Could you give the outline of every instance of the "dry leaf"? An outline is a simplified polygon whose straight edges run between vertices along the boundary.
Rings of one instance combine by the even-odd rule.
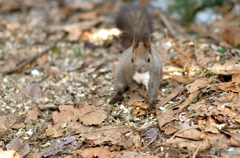
[[[37,121],[38,116],[39,112],[38,108],[36,107],[34,107],[33,110],[30,110],[28,111],[26,121],[31,124],[32,124],[32,121]]]
[[[42,97],[42,93],[41,88],[39,83],[34,83],[26,87],[18,93],[13,96],[13,99],[19,100],[23,97],[24,98],[40,98]]]
[[[43,55],[43,56],[39,58],[38,57],[36,61],[39,66],[44,66],[46,64],[47,60],[48,54],[47,54]]]
[[[80,117],[80,121],[85,125],[98,125],[102,123],[107,117],[107,115],[106,111],[102,110],[96,110],[91,112],[90,112]]]
[[[192,93],[198,90],[203,86],[207,85],[209,83],[209,79],[202,78],[204,79],[196,79],[193,83],[186,85],[186,87],[189,93]]]
[[[51,125],[48,125],[48,128],[46,130],[46,135],[52,137],[58,137],[62,135],[62,132],[56,129]]]
[[[25,128],[25,124],[23,123],[16,123],[18,124],[14,124],[10,127],[13,129],[16,129]]]
[[[28,143],[27,143],[23,146],[22,147],[23,143],[23,140],[17,137],[16,137],[11,141],[10,142],[10,143],[6,145],[7,150],[13,150],[18,151],[18,152],[21,156],[22,157],[23,157],[29,153],[30,152],[30,148]]]
[[[80,19],[89,20],[93,20],[98,18],[103,14],[97,11],[90,11],[92,12],[88,12],[80,14],[79,19],[80,21]]]
[[[122,151],[111,151],[110,153],[109,149],[101,147],[96,147],[94,148],[88,148],[79,150],[74,152],[74,154],[76,154],[80,157],[84,157],[88,158],[89,156],[89,158],[94,157],[100,157],[98,158],[102,157],[104,158],[107,157],[115,157],[120,153],[122,153]]]
[[[90,2],[84,2],[78,1],[80,2],[72,2],[66,6],[67,8],[71,9],[75,9],[88,10],[92,10],[94,7],[94,3]]]
[[[136,116],[145,115],[146,114],[146,110],[139,109],[135,110],[132,114],[131,112],[131,115]]]
[[[80,147],[81,144],[78,144],[77,139],[76,141],[75,137],[64,137],[66,138],[58,139],[57,138],[55,145],[49,148],[44,152],[42,156],[45,157],[51,156],[52,155],[54,156],[58,154],[63,154],[70,153],[74,151],[79,147]]]
[[[17,152],[13,150],[5,151],[1,150],[3,151],[0,151],[0,158],[20,158],[21,156],[17,153],[15,153]]]

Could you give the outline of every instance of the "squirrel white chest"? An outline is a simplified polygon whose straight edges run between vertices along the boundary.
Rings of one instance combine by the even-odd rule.
[[[147,90],[148,90],[148,84],[150,77],[149,71],[146,72],[142,74],[135,72],[134,76],[133,77],[133,78],[136,82],[140,84],[144,84],[145,85]]]

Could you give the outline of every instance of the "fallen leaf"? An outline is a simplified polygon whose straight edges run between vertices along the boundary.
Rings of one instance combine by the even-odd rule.
[[[6,115],[0,117],[0,133],[4,133],[5,132],[16,122],[20,120],[22,120],[20,119],[24,116],[19,116],[19,115],[18,113],[15,113]]]
[[[23,123],[16,123],[18,124],[14,124],[10,127],[13,129],[16,129],[25,128],[25,124]]]
[[[13,99],[19,100],[23,98],[25,99],[30,97],[30,98],[34,99],[32,98],[41,98],[42,96],[42,91],[39,83],[34,83],[26,87],[18,93],[13,96]]]
[[[74,151],[79,147],[82,145],[77,143],[79,142],[74,138],[76,137],[64,137],[66,138],[57,139],[55,145],[49,148],[44,152],[42,156],[45,157],[51,156],[52,155],[63,154],[70,153]]]
[[[82,20],[80,19],[87,20],[93,20],[98,18],[103,14],[97,11],[90,11],[92,12],[88,12],[80,14],[79,18],[77,19]]]
[[[36,61],[39,66],[44,66],[46,64],[47,60],[48,54],[47,54],[43,55],[43,56],[39,58],[38,57]]]
[[[17,153],[15,152],[17,151],[11,150],[7,151],[0,151],[0,157],[3,158],[20,158],[21,156]]]
[[[121,147],[125,148],[129,148],[132,144],[132,143],[129,137],[131,136],[128,134],[131,130],[131,129],[127,127],[109,126],[105,126],[100,129],[102,130],[92,131],[87,132],[89,133],[84,134],[80,134],[79,139],[81,141],[86,142],[84,141],[90,142],[95,145],[104,145],[108,144],[121,146]]]
[[[67,5],[66,8],[73,9],[77,9],[86,10],[84,11],[88,10],[92,10],[94,7],[95,6],[94,3],[90,2],[84,2],[78,1],[80,2],[72,2]]]
[[[108,148],[98,147],[94,147],[96,148],[91,148],[81,149],[73,152],[73,153],[78,155],[80,157],[84,157],[88,158],[95,157],[115,157],[120,153],[122,153],[122,151],[112,151],[110,152]]]
[[[200,89],[201,87],[206,85],[211,82],[209,79],[201,78],[203,79],[196,79],[193,83],[186,85],[186,87],[189,93],[192,93]]]
[[[48,125],[48,128],[46,130],[46,135],[52,137],[56,138],[57,137],[62,136],[62,131],[60,131],[56,129],[51,125]]]
[[[80,120],[83,124],[88,125],[94,125],[92,124],[96,125],[100,124],[107,118],[107,114],[106,111],[100,110],[99,109],[94,111],[93,111],[86,114],[80,117]]]
[[[38,108],[36,107],[32,108],[34,109],[28,111],[27,114],[27,118],[26,119],[27,123],[32,124],[32,121],[37,121],[38,116],[39,112]]]
[[[30,148],[28,143],[27,142],[24,146],[23,144],[23,140],[17,137],[16,137],[6,145],[7,150],[13,150],[18,151],[18,152],[21,156],[22,157],[23,157],[29,153],[30,152]]]
[[[14,10],[20,9],[21,3],[19,1],[15,0],[10,0],[6,1],[4,0],[0,0],[0,13],[2,13]]]

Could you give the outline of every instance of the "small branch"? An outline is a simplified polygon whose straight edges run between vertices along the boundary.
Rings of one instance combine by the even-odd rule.
[[[156,139],[158,135],[156,135],[151,141],[144,146],[141,150],[143,150],[148,146],[155,140],[156,140]]]
[[[176,32],[173,28],[171,24],[163,13],[163,11],[162,13],[159,9],[159,13],[162,20],[165,25],[173,36],[175,37],[176,33]]]
[[[192,59],[185,54],[173,45],[170,41],[167,34],[167,30],[166,28],[165,33],[167,39],[170,43],[173,48],[187,58],[194,62],[200,66],[204,68],[210,72],[214,73],[215,74],[219,75],[219,73],[215,72],[214,72],[206,67],[199,63],[193,59]]]
[[[22,145],[21,147],[20,145],[20,148],[15,152],[18,152],[22,147],[29,142],[31,142],[29,141],[35,138],[41,134],[48,126],[46,126],[46,127],[39,131],[36,135],[29,139],[25,141]]]
[[[53,48],[54,48],[57,43],[63,39],[66,35],[66,33],[64,33],[60,38],[56,40],[53,44],[39,54],[36,55],[31,58],[27,59],[26,61],[20,62],[21,64],[10,70],[3,72],[3,75],[5,75],[13,73],[22,68],[28,64],[36,60],[36,59],[41,57],[46,54]]]
[[[196,158],[196,156],[201,146],[201,143],[200,143],[197,148],[193,156],[193,158]]]

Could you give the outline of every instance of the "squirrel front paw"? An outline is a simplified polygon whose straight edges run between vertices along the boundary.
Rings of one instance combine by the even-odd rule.
[[[109,104],[114,104],[120,102],[124,99],[123,96],[117,93],[110,101]]]
[[[157,101],[154,101],[150,102],[148,107],[147,110],[149,110],[151,114],[152,113],[156,113],[156,105]]]

